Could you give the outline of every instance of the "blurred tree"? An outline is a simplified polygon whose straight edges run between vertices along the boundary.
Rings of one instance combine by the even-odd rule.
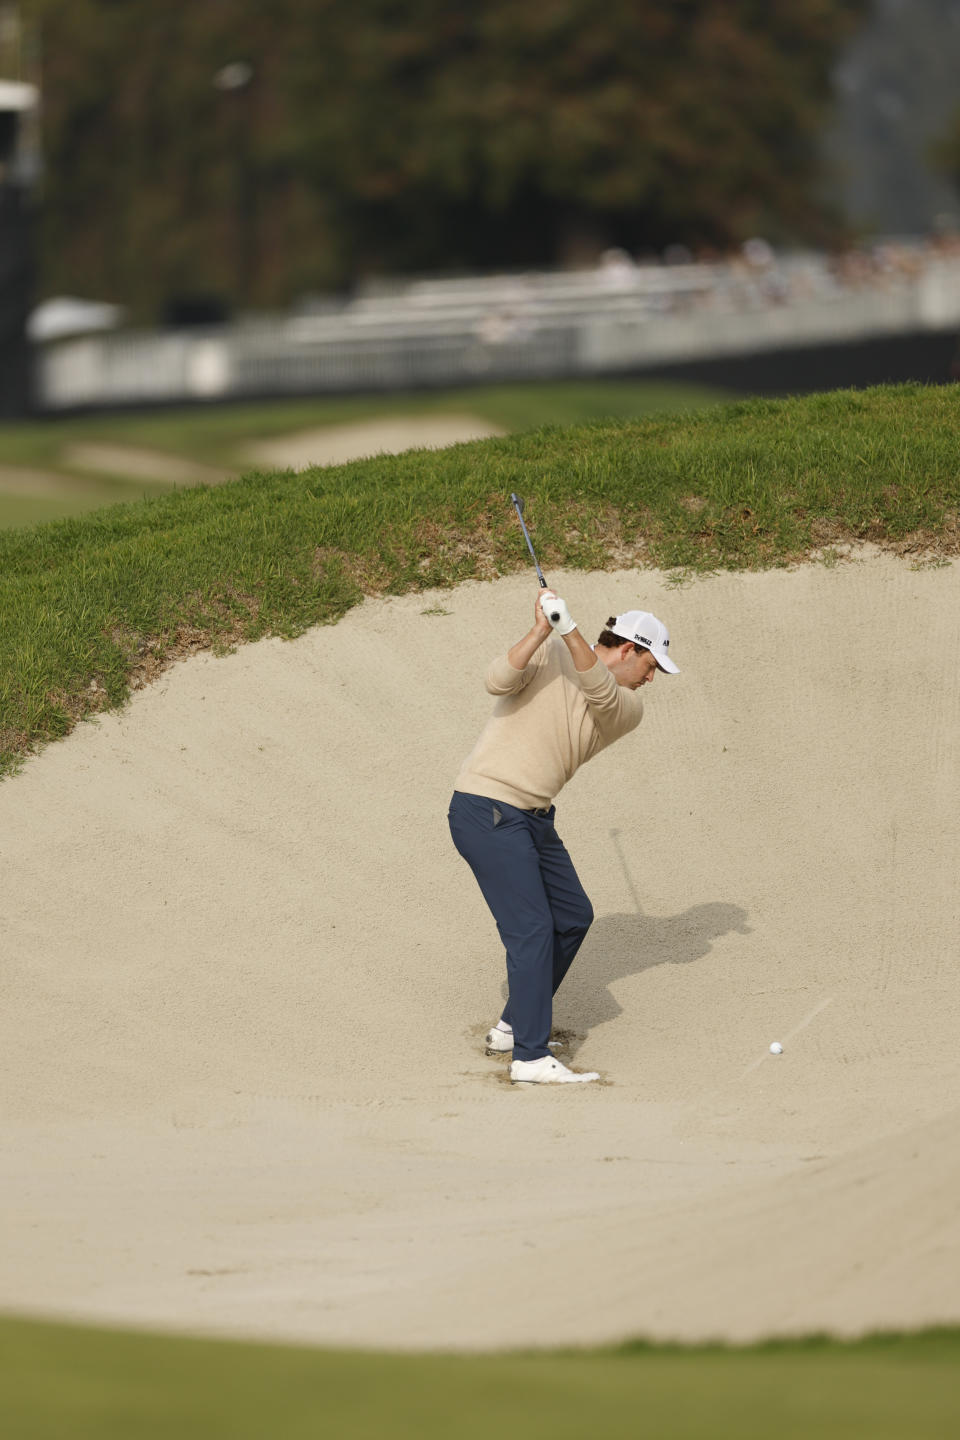
[[[670,242],[723,245],[758,231],[772,237],[824,238],[831,222],[816,201],[817,141],[828,101],[830,60],[865,8],[865,0],[610,0],[601,8],[587,0],[289,0],[165,0],[30,0],[43,19],[47,167],[45,287],[109,295],[148,315],[173,292],[220,292],[243,304],[278,303],[309,288],[329,289],[376,270],[547,263],[584,258],[609,244],[656,250]],[[251,84],[232,93],[213,84],[225,64],[250,64]],[[244,195],[245,234],[238,238],[238,195]]]

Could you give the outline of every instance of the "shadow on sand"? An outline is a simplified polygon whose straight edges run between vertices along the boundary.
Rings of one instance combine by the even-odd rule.
[[[716,940],[730,933],[750,934],[746,911],[738,905],[718,901],[699,904],[677,915],[662,917],[625,913],[597,917],[558,997],[568,988],[577,995],[575,1008],[580,1029],[589,1029],[621,1015],[623,1009],[607,987],[618,980],[641,973],[661,964],[686,965],[708,956]]]
[[[572,1052],[588,1031],[621,1015],[622,1008],[608,987],[615,982],[663,964],[686,965],[708,956],[716,940],[729,933],[750,934],[747,912],[739,905],[717,901],[699,904],[673,916],[657,917],[634,913],[620,913],[598,916],[557,996],[555,1004],[556,1033],[569,1042]],[[566,1017],[575,1017],[573,1029],[565,1029]],[[506,982],[501,991],[506,1000]]]

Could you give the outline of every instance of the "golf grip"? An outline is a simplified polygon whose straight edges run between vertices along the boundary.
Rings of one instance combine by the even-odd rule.
[[[549,618],[554,624],[559,620],[559,612],[549,612]],[[547,583],[541,574],[540,581],[541,588],[546,589],[547,588]]]

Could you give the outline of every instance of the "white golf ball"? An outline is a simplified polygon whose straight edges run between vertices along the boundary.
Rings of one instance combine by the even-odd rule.
[[[780,1042],[775,1041],[770,1044],[770,1054],[778,1055],[782,1053],[783,1047]]]

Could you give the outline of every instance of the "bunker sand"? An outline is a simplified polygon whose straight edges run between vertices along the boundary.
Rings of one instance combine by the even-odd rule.
[[[651,572],[551,576],[589,632],[612,612],[640,605],[667,618],[681,675],[650,687],[641,730],[584,768],[560,798],[558,822],[596,907],[597,921],[556,1003],[556,1026],[571,1033],[565,1056],[611,1084],[526,1091],[504,1083],[504,1061],[483,1056],[482,1035],[502,1003],[503,952],[471,875],[452,849],[444,820],[452,779],[490,709],[480,678],[488,658],[525,630],[536,586],[525,576],[363,605],[335,626],[178,665],[116,715],[106,716],[45,751],[0,790],[0,847],[4,870],[1,1067],[6,1117],[0,1211],[6,1241],[0,1307],[12,1311],[335,1344],[458,1349],[601,1342],[629,1336],[739,1340],[825,1328],[840,1333],[960,1320],[959,975],[956,959],[960,857],[960,566],[924,571],[870,553],[846,566],[707,578],[676,590]]]
[[[314,466],[336,465],[380,454],[395,454],[418,448],[437,449],[473,440],[500,436],[505,433],[501,428],[481,418],[470,415],[389,416],[369,419],[358,423],[320,427],[276,437],[248,446],[245,453],[249,461],[263,466],[301,470]]]

